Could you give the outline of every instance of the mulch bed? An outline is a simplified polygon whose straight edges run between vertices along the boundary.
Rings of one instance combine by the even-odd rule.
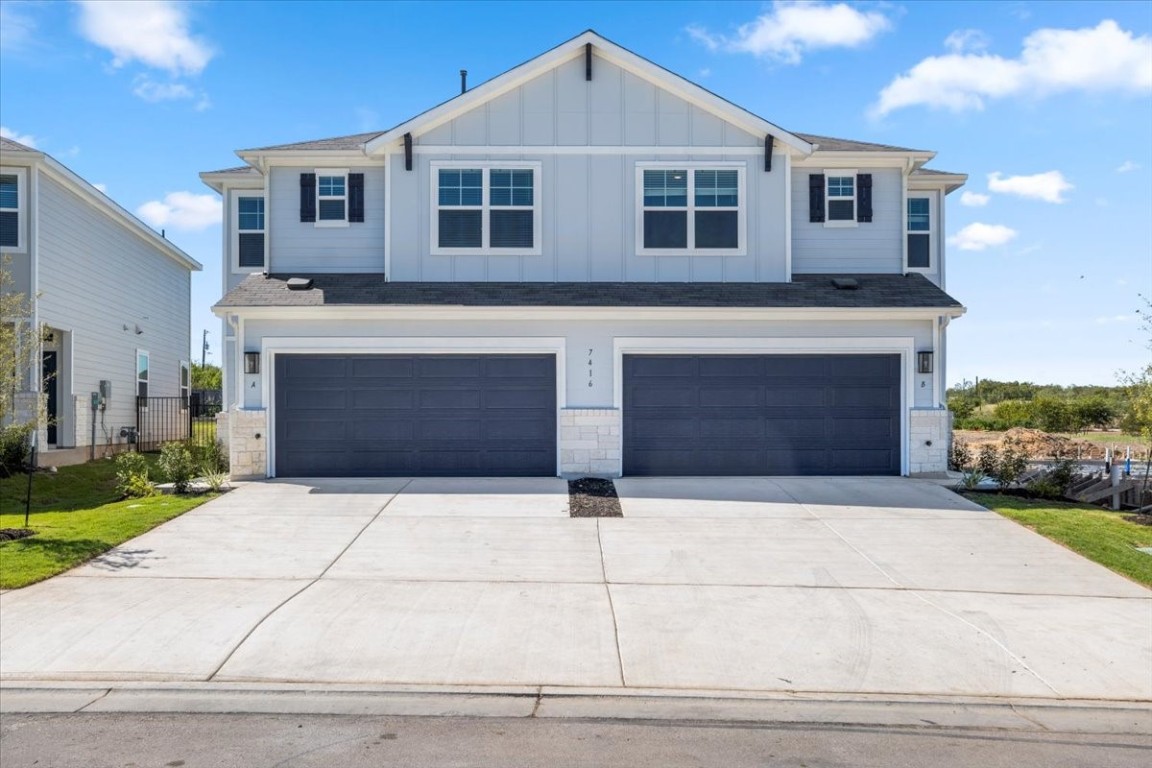
[[[1125,515],[1123,519],[1130,522],[1146,526],[1152,526],[1152,514],[1142,513],[1140,514]]]
[[[577,518],[604,517],[623,517],[622,509],[612,480],[587,477],[568,481],[570,509],[570,517]]]
[[[0,530],[0,541],[4,541],[15,540],[29,537],[35,534],[35,530],[20,528],[6,528]]]

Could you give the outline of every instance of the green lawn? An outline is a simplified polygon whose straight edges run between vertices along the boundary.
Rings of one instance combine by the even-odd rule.
[[[33,489],[29,527],[37,532],[33,537],[0,543],[0,589],[23,587],[70,569],[207,501],[215,495],[185,496],[159,496],[143,499],[118,500],[115,488],[115,463],[110,460],[100,460],[86,464],[60,468],[56,474],[38,473],[33,477]],[[0,479],[0,528],[24,528],[24,505],[27,475]]]
[[[1112,512],[1088,505],[1029,499],[995,494],[967,494],[968,498],[1035,531],[1108,568],[1146,586],[1152,587],[1152,555],[1138,551],[1135,547],[1152,547],[1152,527],[1129,522],[1123,519],[1125,512]]]

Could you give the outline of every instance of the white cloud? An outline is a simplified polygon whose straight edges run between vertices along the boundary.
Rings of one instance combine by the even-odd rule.
[[[734,35],[717,34],[695,25],[686,30],[696,40],[711,50],[746,53],[790,64],[799,64],[804,53],[816,50],[841,47],[854,48],[867,42],[892,26],[886,16],[876,11],[863,12],[845,3],[803,2],[776,0],[770,9],[752,21],[740,26]]]
[[[171,227],[179,230],[190,231],[201,230],[220,223],[222,214],[222,205],[218,196],[210,194],[195,194],[183,191],[168,193],[162,201],[149,201],[140,206],[136,212],[139,217],[154,227]]]
[[[1141,93],[1152,91],[1152,35],[1135,36],[1111,20],[1104,20],[1094,28],[1075,29],[1039,29],[1025,38],[1020,57],[1011,59],[982,52],[954,52],[924,59],[904,74],[898,76],[882,90],[871,112],[874,117],[881,117],[899,109],[916,105],[960,111],[984,108],[986,100],[1014,96],[1044,96],[1067,91],[1103,92],[1110,91]]]
[[[964,191],[960,197],[960,204],[970,207],[983,207],[989,202],[990,196],[985,194],[969,191]]]
[[[32,148],[36,148],[38,140],[36,137],[30,134],[21,134],[11,129],[6,126],[0,125],[0,137],[6,138]]]
[[[1095,318],[1094,322],[1099,325],[1120,324],[1131,322],[1136,319],[1135,316],[1119,314],[1120,315],[1107,316],[1103,316]]]
[[[175,82],[164,83],[156,82],[144,74],[135,79],[133,94],[146,101],[154,103],[164,101],[192,99],[195,95],[194,91],[187,85]]]
[[[1074,188],[1063,176],[1061,172],[1053,170],[1048,172],[1026,176],[1003,177],[999,171],[988,174],[988,187],[990,191],[1053,203],[1062,203],[1066,201],[1062,194]]]
[[[966,51],[978,52],[986,49],[989,41],[986,35],[979,30],[971,29],[953,31],[944,41],[945,46],[953,53],[962,53]]]
[[[112,66],[121,67],[133,61],[174,74],[199,74],[215,53],[206,42],[191,35],[189,31],[189,16],[186,5],[164,0],[77,0],[80,10],[80,32],[84,38],[114,54]]]
[[[1141,168],[1140,164],[1130,160],[1126,160],[1114,170],[1118,173],[1127,173],[1132,172]]]
[[[977,222],[968,225],[948,240],[949,244],[966,251],[982,251],[988,248],[1006,244],[1017,236],[1017,232],[1007,226],[986,224]]]
[[[25,7],[31,7],[30,3],[15,2],[11,0],[6,0],[0,4],[0,51],[9,52],[14,52],[24,49],[27,44],[31,42],[33,34],[36,28],[36,23],[30,14],[24,12]]]

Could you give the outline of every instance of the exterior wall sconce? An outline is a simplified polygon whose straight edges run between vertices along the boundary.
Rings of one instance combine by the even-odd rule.
[[[917,372],[921,374],[929,374],[933,372],[933,351],[919,351],[917,354]]]
[[[260,374],[260,352],[244,352],[244,370],[245,374]]]

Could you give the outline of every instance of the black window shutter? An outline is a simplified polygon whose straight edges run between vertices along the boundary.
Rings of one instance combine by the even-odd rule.
[[[348,215],[349,222],[364,222],[364,173],[350,173],[348,176],[348,202],[349,206]]]
[[[316,222],[316,175],[313,173],[300,173],[300,222]]]
[[[809,174],[809,218],[810,222],[825,222],[825,176],[822,174]]]
[[[873,218],[872,193],[872,174],[857,174],[857,181],[858,194],[857,207],[857,221],[864,223],[872,222]]]

